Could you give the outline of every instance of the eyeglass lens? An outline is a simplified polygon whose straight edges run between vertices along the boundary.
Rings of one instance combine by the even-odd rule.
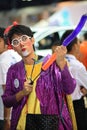
[[[13,47],[14,46],[18,46],[20,43],[20,41],[25,42],[27,41],[25,40],[29,40],[27,39],[31,38],[26,35],[22,35],[21,37],[17,39],[13,39],[12,42]]]

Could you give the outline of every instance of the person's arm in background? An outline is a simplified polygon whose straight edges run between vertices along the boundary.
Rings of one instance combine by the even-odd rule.
[[[85,87],[81,86],[80,85],[80,89],[84,96],[87,95],[87,89]]]
[[[78,78],[79,76],[78,81],[81,87],[82,85],[86,90],[87,88],[87,71],[84,65],[82,63],[81,65],[78,69]]]
[[[4,106],[4,130],[10,130],[10,118],[11,114],[10,116],[11,112],[11,108],[8,108]],[[3,85],[2,84],[3,88],[4,92],[5,91],[5,87],[7,86]]]

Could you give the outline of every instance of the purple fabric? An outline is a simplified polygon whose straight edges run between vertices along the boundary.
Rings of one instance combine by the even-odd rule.
[[[12,110],[11,125],[11,130],[16,130],[16,128],[20,115],[21,111],[23,107],[26,102],[26,97],[25,97],[19,102],[16,101],[16,99],[15,94],[21,90],[23,89],[23,85],[25,80],[25,74],[24,65],[23,61],[21,61],[17,63],[16,64],[11,66],[7,74],[6,89],[4,95],[2,95],[2,98],[4,103],[6,107],[13,107]],[[14,85],[14,80],[17,79],[19,80],[19,86],[17,89]]]
[[[47,113],[54,114],[54,113],[59,115],[61,109],[62,101],[62,94],[64,93],[68,94],[72,93],[75,87],[75,82],[71,77],[68,71],[68,69],[66,65],[64,69],[65,70],[60,71],[57,67],[55,63],[55,61],[46,72],[42,72],[41,75],[42,76],[38,79],[37,86],[36,90],[38,98],[39,98],[41,106],[41,112],[43,113]],[[23,61],[21,61],[10,67],[8,72],[7,75],[6,89],[5,92],[2,97],[3,101],[5,105],[5,106],[9,107],[13,107],[12,109],[11,126],[11,130],[16,130],[17,125],[20,115],[22,109],[26,102],[26,98],[28,97],[25,97],[19,102],[16,101],[15,94],[21,90],[23,89],[23,85],[25,80],[25,74],[24,65]],[[63,117],[65,121],[65,124],[66,128],[69,128],[69,130],[72,130],[72,126],[69,114],[65,102],[64,104],[62,114]],[[14,82],[15,79],[18,79],[19,81],[19,87],[15,87]],[[60,126],[61,130],[63,130],[63,126],[60,121]],[[55,96],[54,89],[57,93],[57,97],[59,98],[55,98]],[[49,57],[46,57],[45,59],[45,63],[47,59],[48,60]],[[56,104],[56,99],[58,99],[57,103]]]
[[[57,130],[72,130],[73,128],[72,129],[72,124],[71,120],[67,107],[66,103],[64,100],[64,104],[62,107],[63,99],[64,95],[66,94],[70,94],[74,91],[76,84],[75,80],[72,78],[68,70],[67,66],[65,66],[64,70],[61,71],[56,65],[55,61],[51,67],[50,65],[50,68],[46,71],[41,73],[40,77],[37,82],[36,91],[37,96],[40,101],[41,109],[41,113],[46,114],[58,114],[58,117],[59,115],[61,119],[61,114],[63,120],[60,119],[59,126],[59,129]],[[62,121],[64,120],[64,125]],[[62,113],[61,112],[62,110]]]

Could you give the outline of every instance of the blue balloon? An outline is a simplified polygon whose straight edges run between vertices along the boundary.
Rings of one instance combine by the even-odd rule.
[[[62,44],[62,45],[66,46],[69,45],[69,44],[79,33],[83,27],[87,19],[87,14],[84,14],[81,18],[79,23],[73,32],[66,38],[65,39]]]

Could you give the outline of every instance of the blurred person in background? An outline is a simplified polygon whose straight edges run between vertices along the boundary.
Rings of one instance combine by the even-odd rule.
[[[76,37],[77,38],[73,38],[75,39],[71,41],[67,47],[67,51],[66,58],[68,61],[69,65],[69,69],[71,73],[76,80],[76,87],[73,93],[72,94],[71,93],[73,102],[76,118],[78,130],[87,130],[87,101],[86,97],[87,91],[87,72],[85,66],[78,60],[80,55],[80,42],[78,38]],[[69,36],[69,34],[71,34],[73,30],[68,30],[62,35],[61,40],[61,44],[62,44],[65,38]]]
[[[6,83],[6,77],[8,69],[11,65],[19,61],[20,59],[21,61],[21,57],[15,52],[13,51],[15,50],[8,50],[8,47],[6,43],[5,44],[4,35],[5,28],[1,27],[0,28],[0,130],[10,130],[10,109],[9,109],[5,107],[4,108],[3,102],[1,96],[4,92],[5,91]]]
[[[81,57],[79,59],[85,66],[87,71],[87,33],[86,31],[83,35],[83,39],[80,46]]]
[[[56,125],[56,127],[58,126],[57,130],[65,130],[65,129],[69,130],[73,130],[72,122],[68,108],[67,104],[65,100],[63,100],[65,95],[70,94],[74,91],[76,85],[75,81],[70,74],[68,70],[67,64],[65,60],[66,50],[67,52],[66,47],[60,46],[57,47],[55,51],[57,55],[56,60],[47,70],[41,72],[42,65],[46,63],[46,62],[50,57],[49,55],[39,60],[37,55],[35,54],[34,47],[34,39],[33,34],[30,28],[24,25],[16,25],[11,28],[8,34],[8,35],[7,39],[9,39],[10,43],[15,51],[17,51],[22,57],[22,61],[19,62],[11,66],[8,71],[7,76],[6,88],[4,93],[2,96],[3,101],[6,107],[12,107],[11,128],[11,130],[25,130],[26,126],[26,118],[27,114],[28,114],[30,118],[30,115],[34,116],[39,114],[40,116],[44,115],[45,117],[49,115],[53,116],[55,115],[60,118],[59,119],[59,124]],[[36,126],[31,123],[31,126],[34,128],[31,130],[41,129],[41,128],[40,124],[36,125]],[[52,123],[46,127],[50,127],[50,125],[55,125],[53,124]],[[40,74],[38,77],[36,75]],[[35,81],[32,80],[36,79],[35,80]],[[29,126],[29,121],[28,124]]]
[[[83,35],[83,40],[86,41],[87,41],[87,33],[86,31]]]

